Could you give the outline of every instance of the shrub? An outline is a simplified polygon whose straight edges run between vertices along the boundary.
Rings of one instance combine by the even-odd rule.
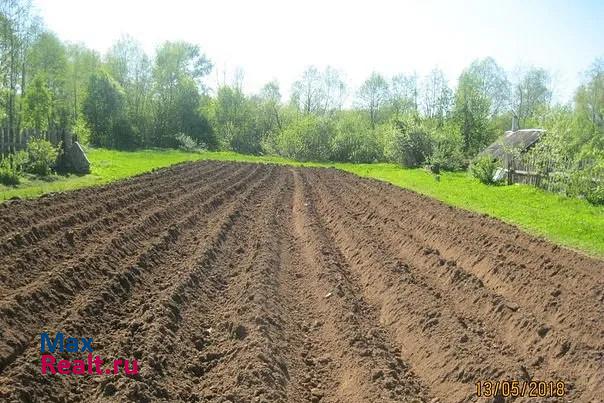
[[[582,197],[593,205],[604,205],[604,167],[593,166],[586,169],[572,171],[571,176],[570,184],[567,189],[567,194],[576,197]]]
[[[477,158],[474,162],[470,167],[470,170],[473,176],[481,182],[485,184],[492,184],[496,183],[495,179],[494,179],[496,171],[501,167],[498,161],[494,160],[491,156],[484,155]]]
[[[369,163],[381,159],[381,152],[379,143],[375,133],[371,128],[368,121],[364,117],[359,114],[354,114],[348,113],[342,115],[337,122],[336,132],[332,139],[331,146],[331,159],[335,161],[359,163]]]
[[[604,205],[604,185],[600,184],[598,185],[593,187],[587,191],[585,196],[586,200],[592,204],[597,205]]]
[[[329,160],[331,152],[330,148],[331,138],[334,131],[332,122],[324,118],[319,118],[309,115],[300,118],[290,124],[279,133],[277,140],[277,149],[281,155],[301,161],[324,161]]]
[[[200,147],[198,143],[191,137],[183,133],[177,133],[175,136],[178,146],[178,148],[187,151],[195,151],[200,149],[203,147]]]
[[[462,150],[463,146],[463,141],[460,135],[454,131],[440,130],[433,135],[433,144],[432,153],[427,162],[436,170],[455,171],[461,170],[467,168],[467,163],[464,154]]]
[[[423,165],[430,156],[432,152],[432,144],[431,139],[426,130],[413,119],[407,120],[396,120],[392,122],[392,129],[388,135],[390,137],[386,140],[385,151],[386,156],[392,161],[407,167],[417,167]]]
[[[25,171],[31,173],[43,176],[50,175],[52,168],[56,165],[58,154],[58,148],[56,148],[48,141],[41,139],[32,139],[28,144],[26,152],[26,161],[24,165]]]
[[[19,175],[22,169],[22,166],[25,159],[25,153],[21,151],[15,154],[11,154],[5,157],[0,160],[0,182],[4,185],[10,186],[14,186],[20,183],[20,179]]]

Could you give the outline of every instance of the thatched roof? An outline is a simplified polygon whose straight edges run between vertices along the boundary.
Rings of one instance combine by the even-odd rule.
[[[495,158],[500,159],[504,159],[506,155],[506,151],[515,150],[519,150],[520,152],[524,152],[533,146],[541,138],[545,131],[542,129],[523,129],[515,131],[507,131],[504,136],[493,143],[480,153],[483,155],[490,155]]]

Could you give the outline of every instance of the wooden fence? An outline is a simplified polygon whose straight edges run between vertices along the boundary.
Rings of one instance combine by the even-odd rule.
[[[508,184],[519,183],[527,184],[541,188],[551,192],[561,193],[565,193],[579,183],[604,183],[604,175],[595,176],[588,168],[595,163],[592,161],[582,161],[577,167],[575,163],[569,159],[560,161],[546,160],[537,159],[533,154],[524,154],[520,156],[506,161],[506,174]],[[568,173],[573,171],[578,172],[573,175]]]
[[[32,129],[27,129],[19,131],[7,128],[0,128],[0,153],[2,156],[22,150],[26,148],[29,141],[36,138],[47,140],[56,146],[60,144],[64,146],[71,146],[72,140],[72,136],[69,131],[62,129],[56,130],[40,131]]]

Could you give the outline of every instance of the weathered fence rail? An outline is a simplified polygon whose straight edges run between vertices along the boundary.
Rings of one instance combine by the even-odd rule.
[[[32,129],[26,129],[18,131],[14,129],[6,128],[0,128],[0,154],[5,155],[25,149],[31,139],[40,138],[47,140],[55,146],[61,144],[71,146],[72,136],[69,131],[62,129],[56,130],[40,131]]]
[[[507,161],[506,171],[508,184],[518,183],[531,185],[551,192],[564,193],[578,184],[587,182],[596,183],[604,183],[604,175],[594,173],[588,169],[594,161],[582,161],[577,168],[573,161],[569,160],[556,161],[552,160],[539,160],[532,155],[526,154]],[[568,173],[574,170],[576,172],[572,175]]]

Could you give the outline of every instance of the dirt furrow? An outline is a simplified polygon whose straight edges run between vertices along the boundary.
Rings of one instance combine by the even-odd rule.
[[[417,195],[398,189],[382,193],[385,184],[374,184],[363,182],[363,186],[358,186],[358,180],[348,177],[348,187],[356,194],[363,194],[372,206],[400,219],[399,227],[404,228],[420,242],[438,251],[446,259],[455,260],[457,264],[481,279],[489,287],[511,299],[520,299],[554,322],[561,322],[570,328],[585,327],[585,336],[592,337],[591,342],[600,340],[604,334],[598,322],[604,312],[604,283],[599,275],[604,269],[604,263],[578,254],[527,235],[516,229],[486,217],[455,209],[446,210],[437,208],[436,202],[427,198],[422,198],[423,203],[405,203],[406,199],[412,199]],[[586,313],[581,319],[572,314],[580,309]],[[536,287],[542,288],[543,293],[527,292]],[[381,195],[388,202],[374,203]],[[551,252],[556,252],[556,260],[552,259]],[[365,196],[372,193],[373,198]],[[544,293],[549,298],[542,298]]]
[[[35,242],[43,230],[53,230],[60,228],[60,224],[67,225],[77,221],[79,217],[88,215],[102,204],[109,206],[117,199],[123,195],[130,195],[145,189],[152,188],[157,180],[165,175],[164,171],[148,174],[121,181],[119,185],[112,184],[98,188],[85,189],[64,193],[43,195],[39,200],[12,201],[3,204],[4,209],[0,209],[0,228],[1,244],[5,247],[21,246],[26,242]],[[164,170],[184,179],[194,177],[186,174],[194,172],[196,168],[188,164],[169,167]],[[39,229],[28,236],[22,229],[29,230],[33,223]],[[20,214],[16,215],[11,213],[15,209],[20,209]],[[208,164],[208,169],[214,169],[214,165]],[[21,240],[20,244],[16,244],[17,239]],[[20,239],[17,235],[21,235]]]
[[[516,305],[485,289],[481,281],[457,266],[455,261],[443,259],[437,251],[416,240],[410,233],[414,228],[401,228],[397,223],[392,212],[377,214],[382,207],[371,205],[362,194],[351,197],[340,176],[322,194],[347,194],[324,203],[331,210],[324,214],[333,217],[333,228],[347,245],[373,245],[374,250],[364,252],[354,250],[350,257],[357,260],[366,276],[368,293],[370,286],[384,287],[376,293],[378,302],[386,309],[395,311],[394,317],[400,320],[401,312],[408,314],[419,310],[419,317],[405,322],[429,324],[431,339],[439,330],[450,341],[438,343],[425,339],[419,351],[436,350],[431,356],[452,358],[444,361],[457,364],[449,369],[445,364],[440,371],[448,378],[470,384],[465,389],[471,394],[471,382],[504,375],[536,379],[560,379],[559,367],[582,373],[580,385],[575,385],[576,378],[565,378],[569,388],[594,388],[598,381],[601,367],[597,357],[601,347],[583,345],[575,332],[561,338],[552,336],[554,331],[544,341],[544,325],[531,313],[526,313]],[[384,300],[394,280],[381,278],[378,269],[369,265],[373,261],[377,266],[382,262],[394,262],[394,270],[413,277],[397,281],[410,281],[421,286],[412,300],[425,302],[425,306],[397,307],[401,300],[390,301]],[[435,369],[442,364],[437,360],[423,372],[436,376],[434,380],[445,393],[450,394]],[[563,351],[571,339],[579,353]],[[469,350],[467,365],[459,365],[465,350]],[[431,363],[429,357],[418,357],[422,366]],[[422,341],[421,334],[412,338],[413,342]],[[407,285],[402,292],[410,292],[412,288]],[[489,361],[482,363],[480,357],[488,357]],[[424,320],[420,317],[423,309],[426,316]],[[465,388],[451,386],[460,391]],[[342,209],[347,204],[355,206]],[[321,182],[316,177],[314,183]],[[457,318],[458,323],[450,320]]]
[[[551,378],[559,376],[553,371],[557,368],[572,368],[574,373],[591,374],[587,377],[583,376],[577,387],[590,389],[600,382],[601,361],[598,354],[602,349],[602,330],[597,319],[604,317],[604,307],[590,304],[579,305],[578,290],[573,293],[563,293],[558,289],[550,292],[546,301],[547,309],[534,303],[533,295],[524,296],[512,295],[499,287],[490,287],[490,283],[462,265],[457,258],[445,259],[438,249],[433,249],[421,234],[429,231],[407,231],[398,222],[388,221],[389,225],[382,225],[379,220],[375,220],[379,224],[369,223],[372,227],[376,228],[393,249],[402,244],[417,251],[415,257],[425,261],[423,273],[430,278],[430,282],[451,297],[451,306],[457,305],[461,309],[474,305],[475,309],[467,311],[467,318],[484,322],[495,336],[499,335],[497,344],[514,349],[507,352],[520,359],[519,365],[523,371],[536,378],[542,378],[546,373]],[[359,193],[357,206],[368,211],[374,211],[384,220],[396,215],[385,204],[377,206]],[[536,277],[540,277],[539,268],[535,267],[532,272]],[[343,187],[341,179],[332,189]],[[582,317],[579,321],[575,313],[582,310]],[[585,282],[585,290],[594,286]],[[564,320],[571,315],[576,317],[569,320]],[[557,315],[551,314],[552,309],[556,311]],[[415,236],[408,236],[406,231]]]
[[[110,341],[112,329],[116,332],[122,333],[126,330],[137,330],[141,322],[136,320],[137,316],[129,316],[124,312],[114,313],[114,317],[102,317],[107,308],[111,308],[113,304],[124,304],[123,298],[129,296],[142,297],[135,306],[140,307],[151,295],[144,293],[136,294],[136,286],[141,280],[159,274],[175,273],[166,271],[164,265],[168,262],[176,263],[173,259],[184,258],[181,253],[182,249],[174,247],[178,241],[182,241],[186,233],[197,229],[203,214],[212,211],[221,206],[223,200],[230,201],[233,195],[244,184],[251,183],[247,181],[240,181],[215,197],[209,199],[192,213],[172,223],[159,242],[154,244],[145,257],[141,257],[136,264],[128,267],[122,272],[110,277],[92,290],[89,290],[79,298],[81,302],[73,304],[73,308],[62,322],[46,325],[50,328],[57,328],[77,334],[107,334]],[[17,379],[22,380],[31,379],[39,369],[27,364],[36,353],[36,345],[31,345],[27,352],[11,367],[16,370],[7,370],[6,379]],[[17,383],[13,394],[20,396],[24,396],[28,398],[35,395],[30,388],[19,388]],[[111,353],[115,346],[109,345],[103,348],[105,343],[101,340],[99,348],[100,353]],[[100,320],[95,322],[87,322],[86,317],[95,316]],[[165,285],[156,289],[159,294],[166,289]],[[204,233],[194,233],[193,241]],[[76,383],[73,388],[80,390],[83,389]],[[267,173],[263,172],[265,178],[270,177]],[[56,389],[50,395],[59,393]],[[173,282],[168,277],[167,282]],[[118,334],[118,341],[122,335]],[[105,329],[101,329],[104,323]],[[157,267],[157,272],[153,273]]]
[[[70,256],[75,250],[80,254],[88,254],[107,234],[128,226],[132,222],[139,220],[141,216],[153,211],[155,205],[161,204],[163,200],[169,200],[181,193],[184,187],[191,187],[207,183],[203,188],[211,188],[216,177],[223,174],[223,166],[211,166],[209,170],[200,170],[197,175],[189,175],[194,179],[185,181],[177,176],[175,180],[158,182],[154,187],[147,187],[143,190],[132,193],[125,192],[123,197],[113,200],[96,203],[96,211],[94,215],[86,214],[81,214],[78,222],[70,225],[69,230],[65,231],[65,224],[56,227],[53,234],[46,234],[39,230],[38,225],[25,231],[29,233],[34,233],[35,247],[23,244],[4,255],[0,260],[0,265],[6,264],[10,270],[0,275],[0,279],[5,289],[15,289],[24,285]],[[63,254],[57,254],[52,251],[61,250]]]
[[[192,225],[196,222],[191,210],[182,216],[201,196],[207,196],[216,190],[219,197],[208,198],[207,206],[210,211],[223,201],[227,195],[232,196],[253,177],[262,173],[258,168],[249,167],[250,171],[233,184],[220,188],[220,183],[213,189],[198,189],[177,199],[177,203],[171,203],[136,223],[136,227],[114,235],[98,251],[82,260],[76,260],[76,264],[65,264],[52,271],[52,281],[40,277],[35,284],[28,285],[26,289],[16,292],[0,303],[0,311],[4,314],[2,320],[11,325],[12,333],[7,334],[0,346],[0,369],[4,367],[18,356],[31,342],[31,334],[20,329],[35,322],[43,326],[48,316],[54,312],[60,311],[63,317],[69,317],[69,311],[65,310],[65,303],[75,306],[80,306],[90,293],[97,295],[98,284],[102,284],[103,278],[114,278],[128,268],[134,266],[131,270],[136,271],[138,267],[143,267],[153,261],[155,251],[161,248],[162,244],[170,240],[173,231],[168,221],[177,217],[183,222],[188,219]],[[226,176],[225,183],[232,179]]]
[[[314,169],[218,162],[182,164],[96,189],[88,189],[27,201],[9,201],[0,210],[0,401],[62,401],[347,402],[450,402],[477,401],[474,382],[503,380],[565,382],[565,396],[546,397],[545,401],[598,401],[604,392],[604,262],[551,244],[491,218],[446,206],[432,199],[382,183],[330,169]],[[94,353],[105,358],[137,359],[140,371],[135,374],[41,375],[40,332],[94,338]],[[80,359],[84,353],[55,353],[56,359]]]
[[[309,183],[307,177],[303,176],[298,179],[299,192],[296,197],[294,216],[297,235],[304,246],[302,252],[307,264],[316,270],[316,281],[320,291],[316,296],[324,301],[316,300],[315,306],[325,305],[322,315],[327,319],[323,326],[322,340],[333,338],[331,349],[345,353],[339,359],[341,367],[337,390],[340,395],[335,395],[332,401],[366,401],[370,400],[389,401],[426,400],[419,381],[400,357],[400,350],[391,345],[388,335],[377,319],[375,310],[365,300],[341,251],[326,232],[324,221],[318,209],[319,202],[314,192],[315,182]]]

